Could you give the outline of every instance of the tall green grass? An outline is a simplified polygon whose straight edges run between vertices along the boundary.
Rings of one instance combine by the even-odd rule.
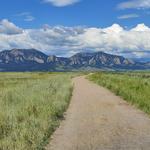
[[[72,87],[71,80],[72,75],[68,73],[58,73],[60,74],[54,73],[53,74],[47,73],[0,73],[0,150],[38,150],[42,149],[48,140],[48,139],[52,133],[59,124],[59,122],[63,117],[64,112],[68,106],[70,99],[72,91]]]
[[[150,114],[150,73],[128,73],[106,73],[95,73],[91,75],[88,78],[96,83],[105,87],[109,89],[118,95],[124,98],[125,100],[141,109],[142,110],[147,113]]]

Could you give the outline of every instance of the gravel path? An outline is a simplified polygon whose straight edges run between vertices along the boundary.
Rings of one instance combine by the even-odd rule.
[[[145,114],[139,110],[138,110],[132,106],[128,105],[125,101],[120,98],[116,96],[108,90],[93,83],[89,81],[83,77],[77,77],[73,79],[74,85],[74,90],[72,100],[69,108],[66,114],[65,120],[62,122],[60,127],[55,132],[50,143],[47,147],[47,150],[150,150],[150,118]]]

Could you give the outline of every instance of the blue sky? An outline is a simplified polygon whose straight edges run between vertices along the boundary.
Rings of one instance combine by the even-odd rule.
[[[150,18],[149,10],[128,9],[126,9],[122,10],[117,8],[118,4],[119,4],[125,1],[123,0],[82,0],[79,2],[63,7],[57,7],[50,3],[43,2],[42,0],[1,0],[0,3],[0,11],[1,9],[0,18],[2,19],[6,18],[10,20],[16,24],[21,27],[28,28],[36,28],[40,27],[44,24],[48,24],[52,26],[56,25],[73,26],[83,25],[88,26],[100,27],[104,27],[112,25],[113,23],[117,23],[123,26],[126,26],[130,28],[136,25],[141,22],[147,24],[145,25],[150,25],[150,21],[149,16]],[[127,19],[118,19],[118,17],[123,15],[127,15],[128,14],[135,14],[139,15],[139,17]],[[26,16],[20,15],[21,16],[18,15],[23,13],[28,13],[35,18],[34,19],[33,21],[25,21],[24,18]]]
[[[48,54],[53,54],[61,56],[69,56],[78,52],[97,51],[102,51],[114,54],[122,55],[126,57],[133,58],[150,60],[150,0],[0,0],[0,50],[18,48],[34,48],[42,51]]]

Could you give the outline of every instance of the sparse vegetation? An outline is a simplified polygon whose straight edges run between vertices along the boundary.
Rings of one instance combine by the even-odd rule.
[[[102,72],[104,73],[95,73],[89,76],[88,78],[96,83],[105,87],[109,89],[118,95],[122,97],[126,100],[132,104],[133,104],[145,112],[149,114],[150,114],[150,73],[148,72],[137,72],[131,73],[133,72],[127,73],[106,73]]]
[[[68,106],[70,99],[72,91],[72,87],[71,80],[72,74],[68,73],[0,73],[0,150],[42,150],[48,139],[54,130],[59,124],[59,122],[62,118],[64,112]]]

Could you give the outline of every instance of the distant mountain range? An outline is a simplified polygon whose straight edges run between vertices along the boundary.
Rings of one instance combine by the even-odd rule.
[[[136,62],[132,60],[125,58],[121,56],[113,55],[102,52],[88,53],[78,53],[68,58],[53,56],[49,56],[37,50],[33,49],[14,49],[10,50],[7,50],[0,52],[0,71],[67,71],[96,70],[141,70],[150,69],[150,62],[144,63],[140,62]]]

